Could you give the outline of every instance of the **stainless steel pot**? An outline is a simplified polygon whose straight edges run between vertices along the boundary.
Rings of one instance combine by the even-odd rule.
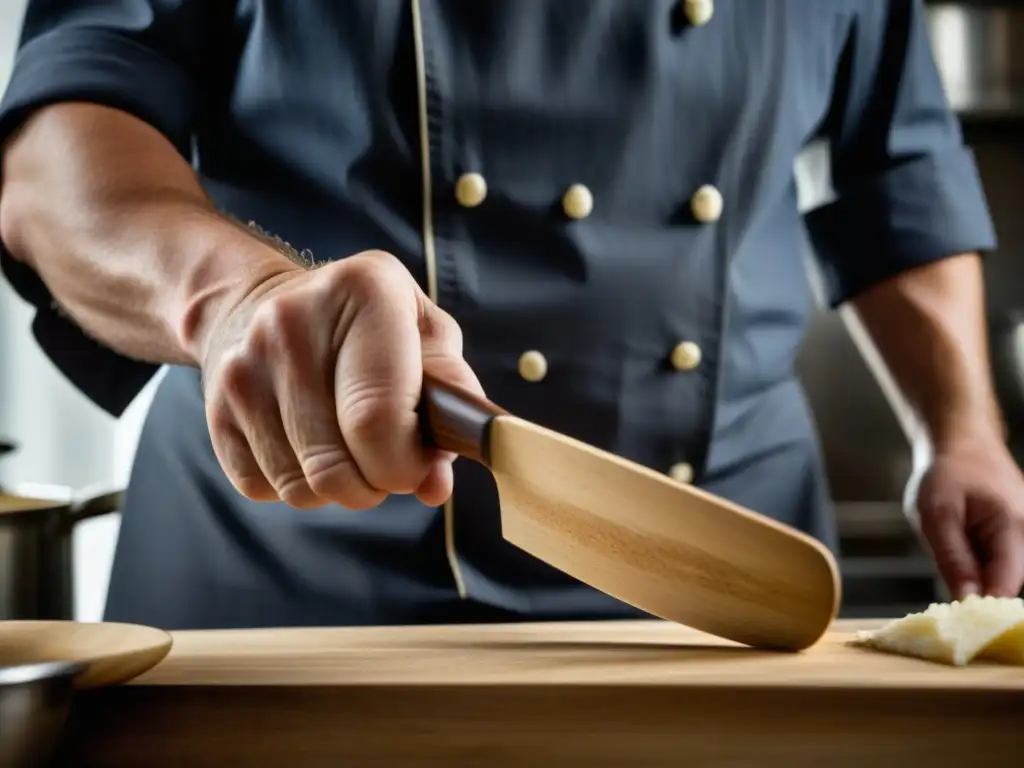
[[[123,492],[86,493],[79,501],[70,489],[48,486],[31,485],[0,489],[0,620],[74,620],[74,604],[72,535],[76,525],[83,520],[114,512],[122,508]]]
[[[1001,311],[989,315],[990,346],[994,381],[999,401],[1008,428],[1011,445],[1019,449],[1024,438],[1024,311]]]
[[[1018,3],[1012,1],[1003,3],[935,2],[927,6],[927,25],[935,58],[952,107],[962,114],[996,117],[1019,115],[1024,109],[1024,8]]]
[[[72,704],[75,677],[85,666],[71,661],[0,667],[0,766],[46,766],[56,753]]]

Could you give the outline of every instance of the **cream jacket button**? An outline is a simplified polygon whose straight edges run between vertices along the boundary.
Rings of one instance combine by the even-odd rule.
[[[458,178],[455,188],[455,195],[458,203],[464,207],[471,208],[478,206],[485,200],[487,193],[487,184],[483,176],[477,173],[466,173]]]
[[[521,377],[526,381],[534,383],[542,381],[546,376],[548,366],[547,361],[543,354],[538,351],[530,350],[521,355],[518,362],[518,371]]]
[[[684,10],[686,17],[693,26],[700,26],[706,24],[712,17],[714,13],[714,5],[713,0],[684,0]]]
[[[697,190],[691,199],[691,207],[693,214],[698,221],[705,223],[710,223],[718,221],[722,214],[723,208],[723,199],[719,190],[711,185],[704,185]]]
[[[699,366],[702,359],[702,351],[699,345],[691,341],[683,341],[676,345],[671,354],[671,362],[674,368],[680,371],[690,371],[695,369]]]
[[[581,184],[572,184],[562,198],[563,209],[566,215],[570,218],[578,220],[584,219],[590,215],[593,209],[594,202],[592,194],[588,188]]]
[[[669,476],[675,481],[682,484],[689,484],[693,481],[694,473],[692,466],[688,463],[684,462],[680,462],[672,466],[669,471]]]

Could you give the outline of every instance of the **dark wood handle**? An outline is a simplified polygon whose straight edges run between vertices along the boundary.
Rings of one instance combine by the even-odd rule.
[[[507,412],[486,400],[425,374],[423,381],[420,408],[420,419],[424,443],[478,462],[486,466],[490,466],[490,425],[495,417]]]

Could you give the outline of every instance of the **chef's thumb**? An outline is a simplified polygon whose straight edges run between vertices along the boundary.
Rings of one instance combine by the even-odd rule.
[[[921,528],[933,554],[937,566],[954,599],[961,599],[970,594],[978,594],[981,590],[981,579],[979,566],[972,545],[965,528],[965,500],[956,496],[933,501],[927,510],[921,510]]]
[[[478,396],[484,396],[482,385],[470,366],[463,357],[463,337],[461,328],[453,317],[425,298],[420,322],[421,346],[424,373]]]

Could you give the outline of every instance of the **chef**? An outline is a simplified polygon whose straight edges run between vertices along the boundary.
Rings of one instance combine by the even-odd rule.
[[[494,485],[481,467],[421,447],[415,411],[424,370],[490,397],[511,412],[724,496],[835,545],[835,527],[810,412],[792,367],[810,309],[802,255],[806,234],[821,260],[834,304],[853,303],[930,432],[936,455],[918,498],[921,526],[954,593],[1016,594],[1024,580],[1024,482],[1007,451],[988,373],[980,255],[996,244],[976,168],[947,104],[932,60],[920,0],[562,0],[558,2],[423,0],[236,0],[32,0],[0,120],[4,143],[0,221],[5,275],[35,310],[34,335],[58,368],[98,405],[117,416],[162,365],[169,365],[145,424],[127,496],[105,618],[173,628],[431,623],[630,617],[637,613],[502,542]],[[816,138],[829,141],[835,199],[805,216],[798,212],[793,159]]]

